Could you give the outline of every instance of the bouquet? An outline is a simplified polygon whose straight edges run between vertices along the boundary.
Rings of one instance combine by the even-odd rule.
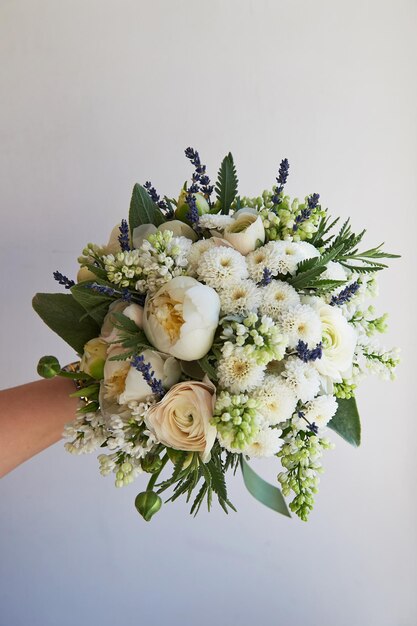
[[[54,356],[42,357],[37,370],[43,377],[62,376],[74,379],[79,406],[75,420],[65,427],[66,449],[73,454],[100,452],[98,459],[102,475],[114,474],[117,488],[129,484],[141,473],[149,474],[148,486],[135,499],[136,508],[147,522],[160,508],[164,491],[172,502],[181,496],[192,502],[191,512],[196,514],[205,501],[209,509],[214,495],[224,510],[234,509],[227,494],[226,475],[240,467],[248,490],[262,503],[289,517],[289,509],[304,520],[308,518],[318,486],[323,451],[334,446],[326,436],[330,429],[355,446],[360,444],[360,421],[355,399],[355,387],[367,373],[375,373],[386,379],[393,378],[398,361],[397,350],[384,350],[374,339],[386,330],[386,315],[378,316],[367,301],[377,294],[376,273],[387,266],[381,260],[398,256],[384,252],[381,245],[362,250],[361,243],[365,230],[355,235],[348,220],[341,225],[322,207],[318,193],[292,200],[283,192],[290,171],[287,159],[282,160],[275,186],[254,198],[238,195],[238,178],[231,153],[221,163],[216,184],[212,184],[197,151],[187,147],[185,154],[194,168],[190,184],[185,183],[177,200],[160,196],[150,182],[134,185],[128,218],[114,227],[107,245],[87,244],[78,260],[80,265],[76,283],[57,271],[53,277],[70,293],[36,294],[32,304],[45,323],[76,351],[79,361],[62,368]],[[279,467],[276,487],[264,481],[248,462],[262,457],[276,457]],[[285,498],[292,495],[288,510]]]

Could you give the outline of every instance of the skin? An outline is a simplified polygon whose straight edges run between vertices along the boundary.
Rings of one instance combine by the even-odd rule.
[[[68,397],[75,391],[73,381],[57,377],[49,380],[42,380],[0,391],[0,478],[30,458],[61,439],[64,425],[73,419],[77,408],[78,399]]]

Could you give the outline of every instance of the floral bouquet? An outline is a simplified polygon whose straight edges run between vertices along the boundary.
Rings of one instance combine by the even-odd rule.
[[[88,244],[79,258],[80,267],[76,283],[58,272],[53,275],[69,294],[36,294],[32,305],[44,321],[78,353],[79,361],[62,369],[55,357],[42,357],[37,372],[46,378],[58,375],[73,378],[80,403],[75,420],[65,428],[67,451],[77,454],[102,450],[98,458],[102,475],[114,473],[116,487],[130,484],[139,473],[151,474],[147,488],[136,497],[135,506],[147,522],[162,507],[161,493],[170,490],[169,500],[192,499],[191,513],[197,513],[205,500],[210,510],[213,492],[225,512],[234,508],[227,495],[225,473],[241,468],[246,487],[261,502],[283,514],[290,516],[284,497],[294,494],[288,508],[306,521],[313,505],[318,485],[323,450],[333,447],[325,435],[328,427],[355,446],[360,444],[360,422],[354,395],[357,384],[367,372],[392,379],[398,360],[397,351],[379,348],[374,337],[386,329],[386,314],[378,317],[366,300],[376,295],[376,273],[387,266],[380,259],[396,257],[379,246],[363,250],[359,247],[365,231],[355,234],[347,221],[337,230],[315,193],[300,201],[283,194],[290,167],[286,158],[281,162],[276,184],[257,198],[238,196],[236,170],[231,153],[222,161],[215,186],[211,182],[197,152],[189,148],[184,152],[194,168],[190,185],[184,184],[178,200],[160,197],[150,182],[134,186],[128,218],[115,227],[106,246]],[[248,463],[251,459],[274,456],[281,465],[277,487],[266,483]],[[172,471],[162,479],[161,472],[168,463]]]

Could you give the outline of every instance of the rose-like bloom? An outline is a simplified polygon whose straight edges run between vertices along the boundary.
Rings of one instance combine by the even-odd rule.
[[[88,341],[84,346],[84,352],[80,364],[80,370],[91,376],[97,380],[103,379],[103,370],[107,353],[107,344],[100,338],[95,338]]]
[[[124,351],[118,346],[113,346],[108,349],[107,358],[104,367],[104,397],[107,402],[115,401],[119,404],[124,405],[131,401],[135,401],[140,402],[145,400],[148,396],[152,394],[152,389],[145,380],[141,372],[132,367],[129,360],[117,361],[110,358]],[[179,362],[174,358],[150,349],[146,349],[141,352],[145,362],[150,364],[154,374],[154,378],[161,380],[165,389],[169,389],[173,385],[178,382],[181,375],[181,368]]]
[[[139,248],[148,236],[157,232],[158,231],[162,232],[166,230],[173,232],[173,237],[178,237],[182,236],[196,242],[197,236],[194,230],[187,224],[179,220],[171,220],[160,225],[158,228],[152,224],[143,224],[133,229],[132,238],[133,246],[135,249]]]
[[[343,374],[348,374],[351,368],[357,340],[356,332],[343,315],[340,310],[335,307],[324,303],[319,299],[315,299],[314,306],[320,317],[322,324],[322,347],[323,345],[322,357],[315,362],[318,371],[322,376],[331,378],[335,382],[341,382],[343,378]]]
[[[143,329],[143,307],[137,304],[129,304],[120,300],[115,302],[110,305],[109,310],[104,319],[103,322],[100,336],[102,340],[108,343],[113,343],[119,340],[120,336],[120,330],[115,327],[115,322],[114,313],[122,313],[131,320],[135,322],[139,329]]]
[[[216,439],[217,431],[211,423],[214,410],[216,388],[206,376],[203,381],[189,381],[179,383],[171,388],[161,401],[151,407],[144,419],[148,427],[162,444],[177,450],[199,452],[204,463],[210,459],[210,452]]]
[[[225,227],[223,237],[237,250],[243,255],[248,254],[264,243],[265,239],[265,231],[261,217],[258,215],[241,210],[237,213],[235,218],[231,224]]]
[[[219,319],[220,305],[219,297],[215,290],[188,276],[178,276],[165,284],[153,295],[148,294],[145,304],[143,326],[145,333],[151,344],[161,351],[186,361],[196,360],[203,357],[211,347]]]

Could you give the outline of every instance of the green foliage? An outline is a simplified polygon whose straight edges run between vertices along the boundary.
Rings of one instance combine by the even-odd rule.
[[[72,294],[60,294],[38,293],[33,299],[32,304],[34,309],[49,328],[55,332],[75,350],[78,354],[82,354],[85,343],[91,339],[98,336],[100,332],[100,327],[94,319],[87,314],[85,310],[76,300]]]
[[[91,318],[92,318],[101,326],[103,322],[104,318],[108,311],[110,305],[115,299],[115,297],[99,293],[90,287],[94,282],[100,285],[104,285],[109,286],[109,283],[98,279],[95,281],[84,281],[75,285],[71,288],[71,292],[77,302],[81,305]]]
[[[120,344],[124,350],[123,353],[110,357],[110,360],[118,361],[125,360],[133,356],[141,353],[145,349],[150,348],[154,349],[149,342],[145,334],[131,319],[119,312],[113,312],[112,315],[115,328],[119,330],[120,336],[115,343]]]
[[[202,359],[198,360],[198,363],[207,376],[213,381],[217,381],[218,378],[216,369],[214,365],[213,365],[211,361],[216,361],[215,358],[209,355],[205,355]]]
[[[232,154],[229,152],[222,161],[218,174],[218,178],[215,187],[217,198],[220,205],[222,215],[223,214],[228,214],[232,203],[236,197],[238,185],[238,180],[233,158]]]
[[[133,189],[129,212],[129,224],[131,233],[138,226],[144,224],[153,224],[157,227],[166,221],[166,220],[158,206],[152,201],[144,187],[139,184],[135,184]]]
[[[299,263],[296,275],[289,280],[290,284],[298,290],[313,289],[323,287],[323,281],[320,281],[319,277],[325,270],[328,263],[334,260],[342,249],[342,245],[340,245],[324,252],[320,257],[307,259]]]
[[[246,487],[253,497],[266,506],[283,515],[291,517],[290,513],[280,489],[272,485],[259,476],[248,464],[242,454],[240,459],[243,478]]]
[[[213,492],[217,497],[219,503],[225,512],[228,513],[228,508],[236,510],[232,504],[228,499],[224,474],[226,470],[221,458],[221,447],[216,443],[211,452],[211,459],[206,463],[202,462],[198,453],[194,453],[191,462],[184,468],[184,463],[187,457],[187,453],[179,453],[174,467],[172,476],[158,485],[158,493],[162,493],[170,487],[174,487],[174,491],[168,501],[174,501],[182,495],[186,497],[187,502],[189,502],[194,491],[202,479],[202,482],[193,502],[190,513],[196,515],[205,499],[209,511],[212,503]]]
[[[336,413],[329,423],[328,426],[354,447],[359,446],[361,442],[361,427],[360,418],[357,407],[356,401],[354,397],[346,398],[337,398],[338,408]]]

